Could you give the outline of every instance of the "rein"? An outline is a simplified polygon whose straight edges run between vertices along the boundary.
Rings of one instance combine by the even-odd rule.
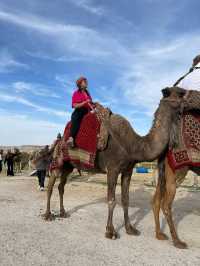
[[[175,82],[173,86],[178,86],[179,83],[186,77],[196,69],[200,69],[200,67],[191,67],[193,68],[189,68],[191,69],[184,75]]]

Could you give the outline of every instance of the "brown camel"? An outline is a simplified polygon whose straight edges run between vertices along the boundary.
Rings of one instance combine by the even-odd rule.
[[[172,216],[172,206],[175,196],[176,192],[176,188],[183,182],[186,176],[188,171],[190,170],[194,172],[200,176],[200,167],[186,166],[178,170],[174,171],[169,167],[166,151],[161,156],[158,161],[159,174],[158,181],[155,194],[153,198],[153,203],[152,201],[156,229],[155,227],[156,234],[156,238],[160,240],[165,240],[169,238],[161,231],[159,218],[160,208],[161,208],[167,221],[169,227],[173,242],[175,247],[180,248],[187,248],[187,244],[181,241],[178,236],[176,230]],[[184,110],[192,110],[196,109],[199,113],[200,105],[200,92],[191,90],[187,92],[187,100],[184,104]],[[178,123],[177,121],[171,125],[171,130],[169,143],[172,148],[177,141],[177,137],[179,134],[178,129],[179,131]]]
[[[155,194],[153,200],[153,209],[155,221],[156,229],[156,238],[160,240],[166,240],[169,238],[161,231],[159,218],[160,208],[161,208],[167,221],[169,227],[173,242],[174,246],[182,249],[187,248],[187,244],[179,239],[174,223],[173,219],[172,210],[172,205],[175,197],[176,191],[177,186],[181,184],[186,176],[188,171],[190,170],[200,175],[200,167],[189,167],[187,166],[173,172],[171,168],[168,163],[168,160],[165,156],[164,160],[159,162],[159,177],[157,185]]]
[[[117,234],[113,225],[113,212],[116,204],[115,197],[115,191],[118,177],[121,173],[122,204],[124,212],[125,228],[127,233],[131,235],[138,235],[139,231],[135,227],[131,225],[128,212],[129,202],[129,188],[133,167],[137,162],[146,161],[152,161],[158,157],[165,149],[168,143],[169,139],[171,125],[178,115],[180,111],[183,101],[184,103],[185,90],[178,88],[167,88],[163,90],[163,97],[155,114],[154,122],[149,134],[143,137],[139,136],[132,128],[128,121],[120,115],[112,114],[110,118],[108,129],[110,134],[107,147],[104,151],[97,152],[95,167],[96,172],[103,172],[107,174],[108,192],[107,191],[108,207],[108,217],[106,229],[106,237],[112,239],[117,239]],[[67,215],[64,208],[63,201],[64,187],[67,180],[67,176],[73,171],[73,166],[68,162],[60,169],[53,170],[49,180],[47,195],[47,207],[45,215],[45,219],[51,219],[52,217],[50,209],[50,201],[54,185],[57,177],[60,177],[60,183],[58,187],[60,199],[60,215],[65,218]],[[56,158],[56,153],[52,155]]]

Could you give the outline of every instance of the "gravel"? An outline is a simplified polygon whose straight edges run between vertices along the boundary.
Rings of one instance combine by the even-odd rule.
[[[159,241],[154,238],[154,222],[150,202],[154,189],[145,187],[141,185],[132,185],[130,195],[130,214],[132,221],[141,232],[140,236],[130,236],[125,233],[123,222],[123,214],[120,202],[120,186],[117,187],[117,198],[118,204],[115,210],[114,220],[114,224],[119,233],[120,238],[116,240],[109,240],[104,237],[107,214],[107,207],[105,203],[106,186],[95,182],[73,181],[66,185],[64,201],[66,209],[71,213],[70,218],[62,219],[56,217],[54,221],[48,222],[44,221],[41,214],[45,212],[46,198],[46,193],[37,190],[37,181],[32,177],[21,176],[12,178],[0,177],[0,266],[23,266],[36,265],[47,266],[67,265],[71,266],[76,265],[86,266],[103,265],[179,265],[200,265],[200,215],[199,192],[188,192],[184,189],[179,189],[177,195],[174,212],[176,221],[181,239],[188,243],[190,249],[184,250],[176,249],[172,244],[171,240],[165,241]],[[59,202],[57,184],[56,183],[52,199],[52,209],[55,214],[58,214],[59,208]],[[162,225],[165,231],[169,236],[169,231],[164,219]]]

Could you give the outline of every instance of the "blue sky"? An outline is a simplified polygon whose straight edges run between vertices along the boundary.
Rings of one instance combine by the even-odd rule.
[[[0,144],[6,145],[39,144],[51,143],[59,131],[63,131],[64,126],[70,117],[71,109],[71,95],[75,86],[74,82],[81,74],[89,79],[89,88],[94,100],[100,102],[126,117],[140,134],[146,134],[150,128],[153,115],[161,96],[160,92],[163,87],[171,85],[190,67],[192,59],[195,55],[200,53],[200,41],[199,18],[200,2],[196,0],[183,0],[179,1],[169,0],[120,0],[116,1],[106,0],[61,0],[53,1],[1,0],[0,5],[0,126]]]

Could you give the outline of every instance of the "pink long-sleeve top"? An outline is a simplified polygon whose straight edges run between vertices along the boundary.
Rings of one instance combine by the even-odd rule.
[[[88,91],[87,93],[84,91],[82,91],[78,89],[73,93],[72,100],[72,108],[75,108],[75,104],[81,103],[85,101],[90,100],[91,104],[92,103],[92,99]],[[90,104],[86,104],[82,107],[88,108],[86,109],[91,109],[91,105]]]

